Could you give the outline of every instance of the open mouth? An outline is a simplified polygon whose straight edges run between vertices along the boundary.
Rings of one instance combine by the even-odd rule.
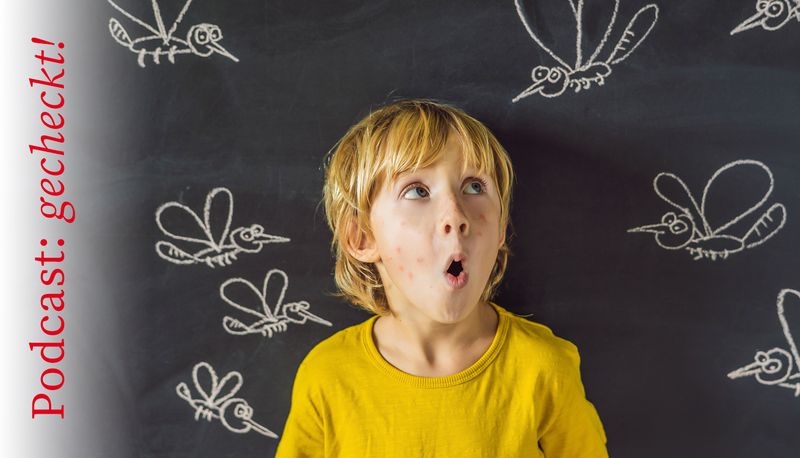
[[[468,279],[468,275],[463,264],[465,260],[464,256],[460,254],[457,254],[451,257],[451,261],[445,273],[444,274],[449,285],[454,289],[459,289],[466,285]]]
[[[456,277],[460,276],[459,275],[463,270],[462,265],[460,261],[452,261],[449,268],[447,271],[450,274]]]

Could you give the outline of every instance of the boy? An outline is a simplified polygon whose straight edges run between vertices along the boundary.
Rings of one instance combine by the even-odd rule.
[[[428,101],[410,99],[383,106],[352,127],[334,148],[325,172],[324,201],[336,256],[335,279],[343,297],[377,315],[321,341],[302,361],[294,383],[291,408],[277,453],[277,457],[607,457],[605,432],[594,408],[584,397],[577,348],[543,326],[514,315],[488,300],[504,274],[509,253],[505,237],[509,216],[513,170],[506,152],[485,126],[459,109]]]

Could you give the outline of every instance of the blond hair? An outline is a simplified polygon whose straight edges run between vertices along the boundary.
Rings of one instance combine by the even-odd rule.
[[[390,313],[389,306],[378,271],[373,264],[359,261],[348,250],[348,242],[364,236],[372,237],[369,216],[375,196],[386,179],[393,180],[402,173],[429,166],[438,159],[450,134],[457,135],[465,158],[464,167],[472,167],[491,177],[496,184],[501,203],[500,228],[505,228],[510,222],[511,193],[514,174],[508,154],[492,133],[481,123],[458,108],[427,100],[401,100],[379,108],[351,127],[329,152],[326,161],[323,197],[327,222],[333,233],[331,248],[336,258],[334,277],[340,292],[333,293],[368,311],[378,314]],[[507,239],[499,249],[496,261],[481,297],[482,302],[492,297],[505,272],[510,252]]]

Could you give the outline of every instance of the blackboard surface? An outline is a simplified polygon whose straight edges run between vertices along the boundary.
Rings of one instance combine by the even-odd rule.
[[[757,350],[791,349],[777,312],[778,292],[800,288],[799,186],[800,104],[800,21],[791,20],[771,31],[759,26],[732,35],[731,30],[757,12],[753,1],[655,2],[657,9],[640,0],[619,1],[615,24],[595,62],[606,62],[609,73],[576,92],[574,85],[555,96],[552,88],[512,101],[531,85],[534,67],[576,64],[576,24],[572,8],[582,6],[582,63],[586,65],[615,10],[615,1],[541,0],[518,6],[512,1],[194,1],[174,33],[183,38],[192,24],[216,24],[228,57],[217,51],[206,57],[193,53],[141,57],[113,39],[108,20],[115,18],[132,39],[150,33],[119,10],[153,25],[151,1],[98,2],[89,26],[105,56],[98,90],[123,109],[106,120],[104,132],[114,139],[115,149],[96,153],[101,192],[89,214],[97,215],[97,241],[116,249],[102,256],[117,295],[107,312],[118,317],[122,358],[110,373],[126,409],[126,443],[117,456],[168,457],[272,456],[279,441],[253,430],[240,433],[190,402],[202,397],[194,384],[213,392],[212,367],[221,389],[247,402],[255,422],[280,436],[288,412],[292,382],[299,362],[315,344],[339,330],[367,319],[368,314],[331,297],[333,262],[321,202],[324,153],[369,109],[398,98],[426,97],[457,105],[487,124],[509,151],[518,177],[513,200],[510,266],[495,302],[547,325],[580,348],[586,394],[601,414],[613,457],[792,457],[799,448],[800,401],[791,388],[761,383],[752,375],[731,379],[728,374],[753,362]],[[227,248],[236,259],[201,255],[203,208],[209,195],[210,238],[216,241],[240,228],[261,225],[264,233],[289,239],[265,244],[256,253]],[[302,303],[320,320],[259,332],[258,316],[231,304],[259,312],[260,290],[270,271],[265,301],[275,306],[285,285],[284,303]],[[667,238],[628,230],[659,223],[667,212],[692,214],[698,227],[690,246],[676,249]],[[185,3],[163,0],[158,2],[167,30]],[[789,312],[800,300],[785,293],[786,322],[800,333],[800,321]],[[620,62],[608,60],[633,17],[632,39],[617,52]],[[192,261],[158,242],[167,242],[209,263]],[[730,251],[721,256],[686,249]]]

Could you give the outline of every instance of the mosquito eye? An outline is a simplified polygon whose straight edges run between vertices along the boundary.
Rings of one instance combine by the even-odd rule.
[[[218,27],[214,27],[211,31],[211,40],[214,41],[220,40],[222,38],[222,34],[220,28]]]
[[[559,81],[560,80],[562,76],[562,72],[558,69],[556,68],[552,68],[554,69],[551,69],[548,75],[548,79],[549,81],[554,83]]]
[[[195,40],[200,44],[206,44],[208,41],[208,35],[206,31],[204,30],[197,30],[195,34]]]
[[[536,82],[543,80],[547,78],[549,74],[549,70],[547,67],[543,66],[537,66],[532,72],[532,79]]]
[[[669,224],[671,225],[676,219],[676,215],[672,212],[667,212],[669,213],[664,214],[661,221],[664,224]]]
[[[688,228],[688,226],[685,222],[678,220],[674,221],[670,226],[670,231],[674,234],[679,234],[684,233]]]
[[[252,407],[244,403],[240,403],[235,406],[234,411],[234,416],[238,418],[244,419],[248,419],[252,416],[253,410],[252,412]]]
[[[771,17],[775,17],[781,14],[784,6],[782,3],[778,2],[772,2],[774,3],[770,4],[766,12],[767,15]]]
[[[766,9],[769,4],[769,2],[767,1],[761,1],[757,3],[757,10],[762,11]]]

